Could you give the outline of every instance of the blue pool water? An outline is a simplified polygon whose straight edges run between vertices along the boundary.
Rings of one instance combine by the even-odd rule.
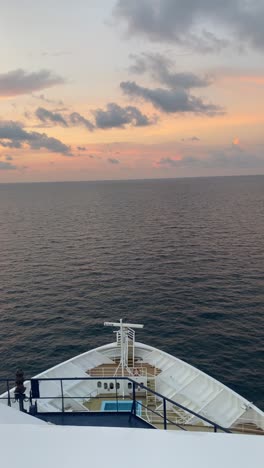
[[[131,401],[112,401],[106,400],[108,401],[103,401],[101,407],[101,411],[114,411],[112,412],[121,411],[131,411],[133,402]],[[141,417],[141,401],[137,401],[139,402],[136,402],[136,414]]]

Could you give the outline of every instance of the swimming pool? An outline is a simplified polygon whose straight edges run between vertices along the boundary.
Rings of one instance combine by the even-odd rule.
[[[123,411],[130,412],[132,408],[133,401],[125,401],[107,400],[102,402],[101,407],[101,411],[114,411],[112,412]],[[136,404],[136,414],[141,417],[141,401],[137,401]]]

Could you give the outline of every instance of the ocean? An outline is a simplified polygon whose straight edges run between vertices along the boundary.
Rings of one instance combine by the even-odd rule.
[[[264,363],[264,176],[230,177],[132,181],[78,182],[0,185],[0,357],[0,378],[13,377],[18,366],[23,369],[27,378],[65,360],[114,339],[111,329],[103,327],[103,322],[123,319],[144,324],[144,329],[137,332],[137,340],[160,348],[186,361],[218,379],[260,407],[264,409],[263,381]]]

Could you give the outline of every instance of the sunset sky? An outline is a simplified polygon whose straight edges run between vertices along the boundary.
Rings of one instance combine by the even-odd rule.
[[[0,18],[0,182],[127,179],[222,175],[264,174],[264,0],[101,0],[0,0],[1,13]]]

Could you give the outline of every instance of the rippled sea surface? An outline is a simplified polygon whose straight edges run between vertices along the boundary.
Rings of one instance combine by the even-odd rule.
[[[22,367],[28,377],[84,351],[112,340],[112,331],[103,327],[103,321],[124,319],[145,324],[145,328],[137,334],[138,340],[160,348],[198,367],[226,384],[264,409],[263,381],[264,365],[264,176],[144,181],[63,183],[0,185],[0,327],[0,377],[13,377],[17,366]]]

